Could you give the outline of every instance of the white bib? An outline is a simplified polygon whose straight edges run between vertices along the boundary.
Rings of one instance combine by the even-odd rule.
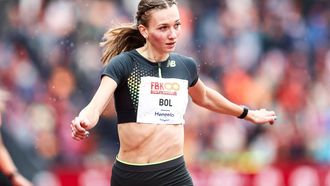
[[[162,124],[184,124],[184,119],[183,117],[185,113],[188,101],[188,81],[186,80],[170,78],[146,77],[142,77],[139,92],[139,100],[137,114],[137,123]]]

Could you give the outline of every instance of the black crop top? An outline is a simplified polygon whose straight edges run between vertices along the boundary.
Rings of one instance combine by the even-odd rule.
[[[114,93],[116,113],[117,111],[118,124],[129,122],[136,122],[139,97],[139,86],[141,82],[141,77],[150,76],[159,77],[159,67],[161,70],[161,74],[162,78],[175,78],[187,80],[190,88],[195,85],[198,79],[198,75],[196,62],[191,58],[174,53],[171,53],[167,60],[157,63],[151,62],[138,53],[135,49],[130,51],[124,52],[112,58],[107,65],[103,68],[102,76],[106,75],[113,79],[118,85]]]

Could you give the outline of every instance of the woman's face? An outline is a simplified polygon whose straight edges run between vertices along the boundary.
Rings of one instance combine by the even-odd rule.
[[[147,40],[154,50],[155,50],[159,53],[168,53],[175,50],[176,43],[179,36],[181,32],[181,25],[179,12],[177,6],[173,5],[172,7],[164,9],[158,10],[152,10],[150,16],[151,16],[149,21],[148,26],[145,31],[147,36]]]

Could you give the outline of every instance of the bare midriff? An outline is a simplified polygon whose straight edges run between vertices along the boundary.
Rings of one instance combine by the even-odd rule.
[[[172,159],[179,156],[183,154],[184,133],[184,129],[182,124],[172,124],[170,125],[158,124],[127,123],[118,125],[118,130],[120,142],[120,147],[118,155],[118,159],[125,162],[135,164],[143,164],[156,163]]]

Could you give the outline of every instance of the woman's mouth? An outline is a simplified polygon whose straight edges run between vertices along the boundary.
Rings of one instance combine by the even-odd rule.
[[[166,46],[173,48],[175,46],[176,42],[170,42],[165,44],[168,45]]]

